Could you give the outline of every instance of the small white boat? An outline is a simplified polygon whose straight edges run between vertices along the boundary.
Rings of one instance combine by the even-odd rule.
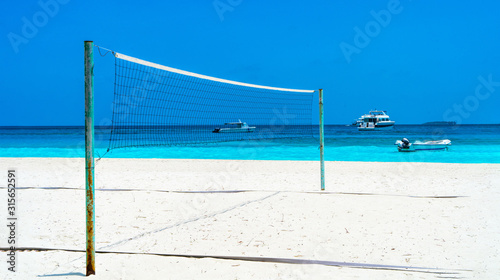
[[[252,132],[254,131],[256,127],[251,127],[245,122],[241,122],[241,120],[237,121],[239,122],[226,123],[224,124],[230,126],[226,128],[215,128],[212,133],[247,133]]]
[[[411,142],[406,138],[401,139],[403,140],[398,140],[394,143],[396,144],[399,152],[407,152],[422,151],[429,150],[427,151],[436,150],[447,150],[451,145],[451,140],[446,139],[442,140],[426,141],[423,142],[418,140],[413,143],[409,143]]]

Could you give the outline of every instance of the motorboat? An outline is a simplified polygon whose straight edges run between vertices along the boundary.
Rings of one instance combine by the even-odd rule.
[[[226,123],[224,124],[230,127],[222,128],[215,128],[212,133],[247,133],[252,132],[254,131],[256,127],[251,127],[245,122],[241,122],[241,120],[237,121],[239,122],[234,122]]]
[[[395,122],[390,120],[390,118],[385,111],[374,110],[362,116],[357,122],[357,126],[359,131],[363,131],[384,130],[393,128]]]
[[[398,140],[394,143],[396,144],[399,152],[407,152],[422,151],[447,150],[451,145],[451,140],[446,139],[442,140],[424,141],[418,141],[418,140],[412,143],[406,138],[401,139],[403,140]]]

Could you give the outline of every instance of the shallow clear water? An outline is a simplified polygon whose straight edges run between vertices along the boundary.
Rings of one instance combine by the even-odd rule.
[[[398,125],[388,131],[373,131],[359,132],[356,128],[338,125],[327,125],[325,129],[325,160],[332,161],[431,162],[460,163],[500,163],[500,125],[423,126],[419,125]],[[179,158],[202,159],[244,159],[267,160],[319,160],[318,138],[300,138],[298,139],[284,139],[253,141],[230,142],[192,146],[147,147],[115,149],[104,156],[108,158]],[[2,127],[0,131],[0,157],[84,157],[84,127],[33,127],[11,128]],[[425,140],[448,139],[452,140],[452,147],[447,151],[424,151],[412,153],[399,153],[393,143],[404,137],[413,140]],[[96,157],[104,155],[109,145],[109,129],[96,129]]]

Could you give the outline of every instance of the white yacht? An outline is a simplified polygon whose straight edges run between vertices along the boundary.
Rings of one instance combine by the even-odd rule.
[[[386,111],[381,111],[376,110],[368,112],[370,113],[362,116],[358,122],[357,126],[359,131],[381,130],[390,129],[394,126],[395,122],[390,120],[389,116],[386,113]]]
[[[215,128],[212,133],[245,133],[252,132],[254,131],[256,127],[251,127],[245,122],[241,122],[241,120],[238,120],[238,122],[225,123],[225,125],[230,126],[226,128]]]

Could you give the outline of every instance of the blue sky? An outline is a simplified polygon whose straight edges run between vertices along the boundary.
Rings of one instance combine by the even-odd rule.
[[[400,124],[450,120],[465,124],[484,123],[500,123],[498,111],[500,101],[500,1],[446,1],[402,0],[364,1],[360,0],[296,1],[229,0],[203,1],[124,1],[26,0],[5,2],[0,19],[2,61],[0,87],[3,107],[0,111],[0,125],[84,125],[83,40],[92,40],[97,44],[128,55],[193,72],[244,82],[280,87],[325,90],[325,120],[327,124],[345,124],[374,108],[387,110],[393,120]],[[109,118],[112,88],[106,85],[114,79],[112,71],[103,70],[113,66],[113,58],[109,55],[103,58],[96,56],[96,75],[96,120]]]

